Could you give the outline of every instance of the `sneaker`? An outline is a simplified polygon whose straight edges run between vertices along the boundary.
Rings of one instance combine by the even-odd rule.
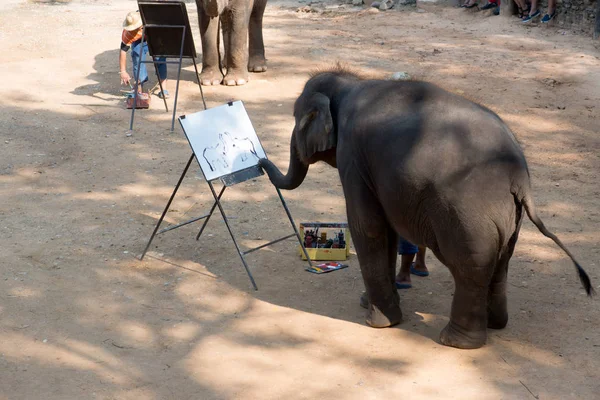
[[[498,16],[500,13],[500,7],[498,6],[494,9],[493,14],[493,15]]]
[[[168,99],[169,97],[169,92],[166,90],[164,90],[158,93],[158,97],[161,99]]]
[[[532,21],[534,19],[540,16],[541,14],[542,13],[538,10],[537,10],[531,15],[529,15],[524,18],[523,18],[522,22],[524,23],[528,23]]]
[[[498,6],[497,4],[493,2],[489,2],[489,3],[482,7],[481,6],[481,10],[486,10],[494,8]]]
[[[547,23],[551,21],[554,17],[556,13],[556,12],[551,13],[553,14],[545,14],[541,20],[542,23]]]

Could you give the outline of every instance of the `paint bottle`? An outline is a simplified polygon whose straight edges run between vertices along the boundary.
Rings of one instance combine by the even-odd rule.
[[[339,243],[339,247],[341,248],[345,248],[346,246],[344,238],[344,233],[341,229],[338,235]]]

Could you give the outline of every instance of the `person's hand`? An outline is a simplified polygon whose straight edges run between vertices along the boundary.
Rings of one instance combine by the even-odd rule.
[[[131,78],[127,71],[121,71],[120,74],[121,83],[129,85],[130,83]]]

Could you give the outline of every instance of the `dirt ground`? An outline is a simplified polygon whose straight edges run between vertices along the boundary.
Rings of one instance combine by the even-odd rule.
[[[413,289],[400,292],[405,321],[394,328],[377,330],[367,327],[358,300],[363,286],[355,253],[344,270],[320,276],[307,273],[292,238],[246,257],[260,290],[254,292],[221,218],[210,220],[209,230],[196,242],[199,222],[158,236],[144,261],[138,259],[191,153],[180,127],[170,132],[170,116],[155,96],[151,109],[137,112],[133,133],[128,135],[130,112],[125,109],[118,74],[118,48],[122,19],[136,2],[120,0],[36,2],[4,0],[0,6],[0,38],[2,78],[0,104],[0,399],[371,399],[396,398],[423,399],[596,399],[600,390],[600,303],[586,297],[568,257],[526,221],[509,273],[509,325],[502,331],[491,331],[487,345],[471,352],[440,346],[438,335],[448,320],[454,284],[447,269],[429,255],[430,278],[413,278]],[[600,55],[598,43],[555,27],[524,26],[516,20],[439,5],[375,13],[333,2],[312,5],[313,12],[295,12],[307,3],[270,1],[265,16],[265,38],[269,69],[240,88],[218,87],[203,89],[209,108],[233,99],[243,100],[269,157],[286,170],[293,103],[312,69],[338,61],[383,77],[402,71],[472,98],[496,111],[514,129],[528,157],[537,205],[545,222],[572,249],[600,291],[599,197],[600,193]],[[242,246],[252,247],[292,232],[273,188],[265,177],[227,189],[223,203]],[[301,188],[284,194],[296,221],[345,221],[344,201],[337,172],[326,165],[314,165]],[[166,217],[169,225],[206,213],[213,198],[194,164]],[[186,62],[180,87],[178,115],[203,109],[191,62]],[[200,44],[195,3],[186,3],[198,50]]]

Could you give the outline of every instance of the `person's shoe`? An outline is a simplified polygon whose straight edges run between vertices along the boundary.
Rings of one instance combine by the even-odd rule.
[[[426,277],[429,276],[429,271],[425,270],[417,270],[415,267],[415,263],[413,262],[410,267],[410,273],[414,275],[422,277]]]
[[[169,92],[166,90],[164,90],[158,93],[158,97],[161,99],[168,99],[169,97]]]
[[[412,284],[411,283],[399,282],[396,281],[395,284],[396,288],[399,289],[408,289],[412,288]]]
[[[481,6],[481,10],[486,10],[494,8],[498,6],[497,4],[493,2],[489,2],[489,3],[482,7]]]
[[[556,12],[551,13],[553,14],[545,14],[541,20],[542,23],[547,23],[551,21],[555,16]]]
[[[540,16],[541,14],[542,13],[538,10],[537,10],[531,15],[529,15],[524,18],[523,18],[522,22],[524,23],[528,23],[532,21],[534,19]]]
[[[493,15],[498,16],[500,13],[500,8],[498,5],[493,11]]]

